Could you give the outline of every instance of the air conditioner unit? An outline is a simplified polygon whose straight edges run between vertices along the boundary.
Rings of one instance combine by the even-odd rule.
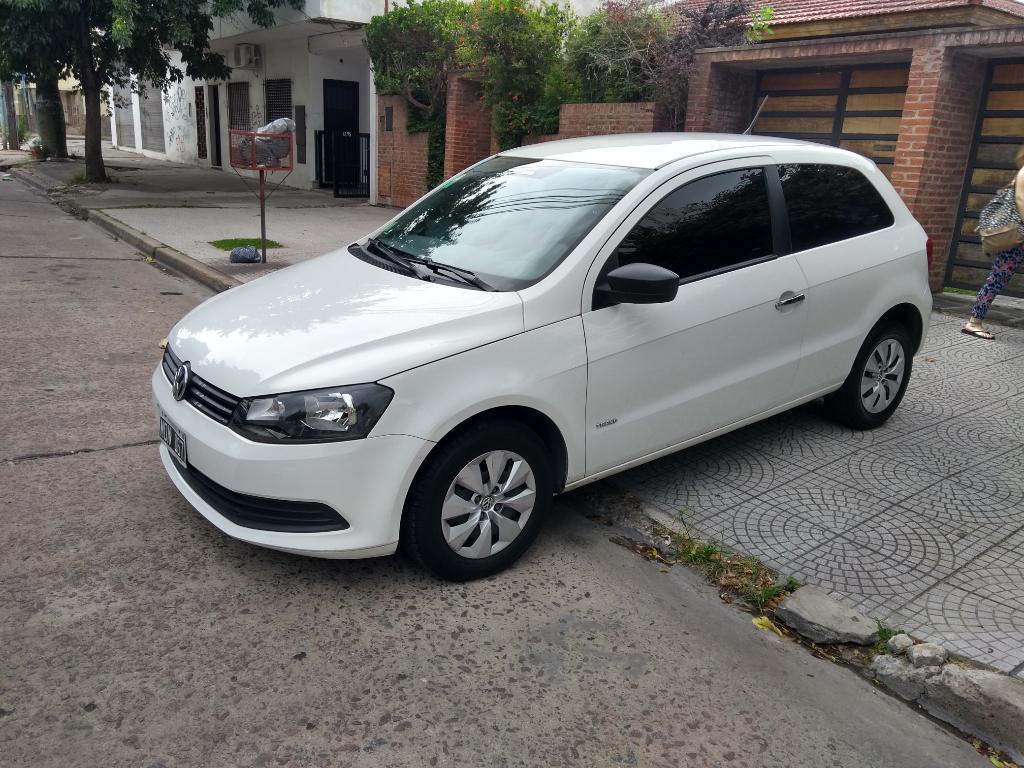
[[[258,46],[250,44],[239,44],[234,46],[230,59],[229,64],[232,68],[238,68],[243,69],[258,67],[260,55],[260,50]]]

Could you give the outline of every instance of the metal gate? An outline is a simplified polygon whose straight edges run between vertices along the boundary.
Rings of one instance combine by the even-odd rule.
[[[228,84],[228,109],[229,129],[252,130],[257,126],[253,126],[250,105],[248,82],[233,82]]]
[[[349,131],[331,130],[319,130],[314,132],[316,179],[321,187],[333,188],[334,197],[369,198],[370,149],[370,135],[366,133],[353,134]]]
[[[132,93],[129,88],[122,86],[114,86],[113,90],[114,98],[114,115],[116,127],[118,145],[122,147],[135,148],[135,132],[132,102]]]
[[[874,160],[888,177],[892,169],[909,75],[909,64],[886,64],[871,66],[765,71],[759,73],[755,109],[768,96],[753,133],[801,139],[845,148]]]
[[[984,281],[991,266],[992,259],[984,254],[979,237],[975,233],[979,212],[998,189],[1012,181],[1017,169],[1015,158],[1017,152],[1024,144],[1024,60],[992,62],[988,69],[956,223],[956,237],[952,243],[945,280],[946,285],[974,290]],[[1019,270],[1004,291],[1005,295],[1024,297],[1024,271]]]
[[[150,86],[145,86],[140,95],[140,117],[143,149],[164,153],[166,152],[161,91]]]

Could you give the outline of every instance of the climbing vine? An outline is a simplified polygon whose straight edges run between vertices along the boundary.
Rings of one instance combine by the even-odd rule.
[[[374,83],[380,95],[402,95],[409,104],[406,129],[411,133],[428,133],[428,168],[426,180],[428,188],[436,186],[443,178],[445,121],[448,75],[458,66],[457,51],[461,32],[467,21],[468,6],[460,0],[410,0],[407,5],[395,7],[390,13],[372,18],[365,31],[366,43],[374,68]]]
[[[491,108],[493,132],[501,149],[519,145],[525,135],[557,132],[559,105],[573,94],[564,56],[565,43],[575,18],[567,8],[547,0],[475,0],[471,7],[471,23],[459,49],[461,63],[477,74],[483,87],[483,100]]]

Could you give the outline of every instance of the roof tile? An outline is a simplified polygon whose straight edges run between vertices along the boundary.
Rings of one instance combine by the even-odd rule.
[[[917,11],[980,5],[1024,18],[1024,3],[1017,0],[834,0],[827,2],[820,0],[752,0],[751,6],[770,5],[776,13],[772,25],[820,21]],[[699,9],[705,8],[709,0],[684,0],[684,6]]]

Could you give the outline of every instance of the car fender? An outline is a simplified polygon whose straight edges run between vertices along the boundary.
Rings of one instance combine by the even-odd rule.
[[[373,435],[407,434],[438,443],[467,421],[492,409],[514,406],[532,409],[547,417],[560,432],[566,448],[567,483],[584,476],[585,469],[585,436],[587,361],[581,317],[577,315],[388,377],[380,382],[394,390],[394,399],[374,430]]]

